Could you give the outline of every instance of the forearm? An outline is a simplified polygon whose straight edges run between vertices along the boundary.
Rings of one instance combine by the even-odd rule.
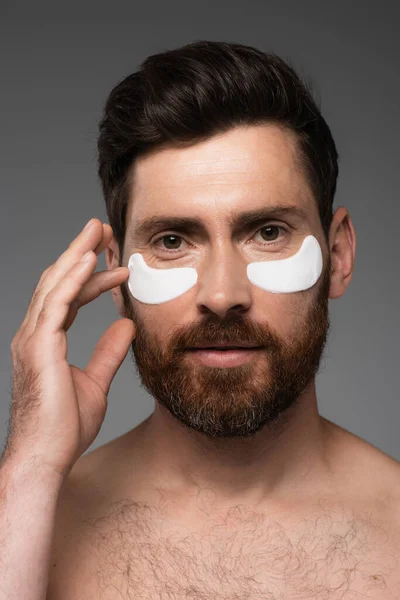
[[[20,462],[6,461],[0,465],[0,600],[45,600],[48,583],[50,557],[57,504],[62,482],[61,477],[33,467],[32,461]]]

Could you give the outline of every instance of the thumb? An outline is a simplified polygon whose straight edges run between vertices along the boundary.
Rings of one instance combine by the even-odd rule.
[[[105,395],[108,394],[112,381],[115,375],[122,363],[136,334],[136,327],[132,320],[125,318],[121,318],[113,323],[104,333],[96,345],[93,353],[89,361],[83,371],[93,378],[100,386],[103,390]]]

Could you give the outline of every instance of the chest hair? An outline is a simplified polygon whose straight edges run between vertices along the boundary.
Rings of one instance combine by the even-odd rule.
[[[400,568],[395,549],[390,545],[387,528],[370,514],[334,513],[322,509],[319,513],[299,519],[284,519],[257,512],[243,505],[234,506],[217,518],[209,518],[206,524],[196,528],[168,518],[158,509],[139,502],[121,501],[111,505],[103,517],[82,523],[86,544],[86,550],[95,560],[91,573],[98,597],[104,600],[258,600],[262,599],[271,600],[359,600],[364,597],[381,599],[391,598],[387,588],[391,574]]]

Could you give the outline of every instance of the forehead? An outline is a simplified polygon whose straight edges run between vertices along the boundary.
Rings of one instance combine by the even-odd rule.
[[[299,152],[294,134],[275,124],[264,124],[253,126],[241,126],[185,148],[165,148],[156,150],[135,160],[132,173],[132,184],[128,215],[129,222],[161,212],[177,216],[207,213],[212,219],[227,210],[231,212],[288,202],[312,210],[312,192],[300,167]]]

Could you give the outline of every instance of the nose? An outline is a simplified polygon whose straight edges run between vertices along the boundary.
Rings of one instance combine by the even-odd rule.
[[[204,263],[198,271],[198,289],[196,303],[200,312],[212,312],[218,315],[222,320],[228,312],[234,311],[243,312],[248,310],[251,304],[251,284],[247,276],[247,265],[235,250],[228,251],[225,247],[217,250],[208,256]]]

